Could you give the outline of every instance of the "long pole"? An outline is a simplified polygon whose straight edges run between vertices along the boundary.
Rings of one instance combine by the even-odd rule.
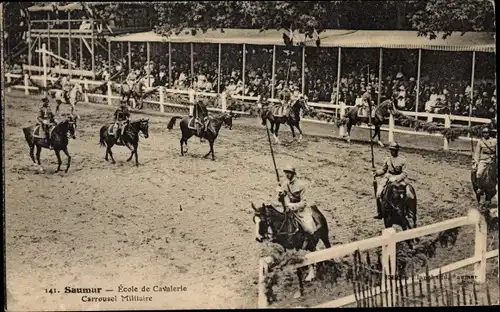
[[[304,94],[305,92],[305,64],[306,48],[304,45],[302,48],[302,68],[301,72],[302,80],[301,93]]]
[[[51,38],[50,37],[50,29],[51,25],[50,16],[50,12],[47,12],[47,17],[48,21],[47,23],[47,27],[48,33],[47,31],[48,38],[47,42],[48,40],[47,47],[50,52],[51,51],[51,47],[50,42]]]
[[[273,45],[272,60],[272,83],[271,98],[274,98],[275,92],[275,85],[276,81],[275,76],[276,58],[276,45]]]
[[[220,94],[221,90],[221,43],[219,43],[218,46],[218,65],[217,82],[217,93]]]
[[[377,105],[380,105],[381,99],[381,91],[382,75],[383,57],[383,52],[382,48],[380,48],[379,59],[379,81],[378,90]]]
[[[421,68],[422,50],[423,49],[419,49],[418,58],[417,78],[416,93],[415,112],[418,113],[419,106],[420,90],[420,86]],[[417,115],[416,117],[415,115],[415,119],[418,119]]]
[[[93,19],[91,19],[91,33],[92,31],[91,38],[91,51],[92,57],[91,61],[92,71],[93,78],[95,79],[95,69],[96,71],[95,64],[95,58],[96,60],[95,51],[95,23]]]
[[[111,41],[108,41],[108,65],[109,69],[108,71],[111,76],[112,71],[112,67],[111,52]]]
[[[68,67],[70,75],[69,75],[71,79],[72,63],[72,48],[71,39],[72,41],[71,34],[71,14],[69,10],[68,12],[68,45],[69,49],[68,54],[68,58],[70,62],[68,65]]]
[[[61,55],[61,38],[59,32],[57,35],[57,52],[60,57]],[[61,70],[61,59],[58,59],[58,65]]]
[[[194,88],[194,48],[193,43],[190,43],[190,62],[191,70],[190,68],[191,74],[191,87]]]
[[[476,56],[475,51],[473,51],[472,56],[472,63],[471,84],[471,98],[469,104],[469,119],[468,123],[469,129],[469,133],[471,145],[471,152],[473,158],[474,156],[474,143],[473,141],[471,129],[472,125],[472,115],[474,96],[474,86],[475,72],[475,68]]]
[[[169,88],[172,88],[172,55],[171,42],[168,42],[168,56],[169,54],[168,61],[169,79]]]
[[[337,110],[338,108],[340,97],[340,92],[341,90],[340,85],[341,77],[340,79],[341,73],[341,49],[342,48],[338,47],[338,53],[337,72],[337,84],[336,103]]]
[[[80,69],[83,70],[83,40],[80,36],[79,41],[79,50],[80,48],[79,54],[80,60],[79,65],[80,63]]]
[[[147,55],[147,67],[148,83],[148,87],[151,87],[150,76],[151,71],[150,73],[151,68],[150,63],[150,42],[148,42],[146,43]]]
[[[243,92],[242,96],[243,95],[244,97],[245,93],[246,84],[245,80],[246,72],[245,74],[246,62],[246,44],[243,44],[242,51],[242,76]]]
[[[29,76],[31,76],[32,55],[32,51],[31,51],[33,46],[32,45],[31,28],[31,20],[28,19],[28,58],[29,72]]]
[[[131,48],[131,43],[130,41],[126,42],[128,43],[128,65],[129,73],[132,69],[132,65]]]
[[[382,48],[380,48],[379,59],[379,83],[378,87],[377,106],[380,105],[381,97],[382,70],[383,62],[383,52]],[[372,128],[371,130],[372,124],[371,120],[372,112],[372,106],[370,101],[369,106],[369,122],[370,126],[369,128],[371,155],[371,161],[372,169],[374,170],[375,169],[374,160],[373,141],[372,136]],[[376,194],[377,190],[377,181],[375,175],[373,175],[373,186],[375,198],[376,198]],[[378,216],[381,216],[382,212],[381,211],[381,203],[376,199],[376,203],[377,211]]]
[[[268,140],[270,148],[272,158],[274,167],[277,180],[278,183],[280,183],[280,179],[279,174],[277,167],[275,158],[272,146],[272,144],[270,136],[270,133],[267,122],[266,120],[266,128]]]

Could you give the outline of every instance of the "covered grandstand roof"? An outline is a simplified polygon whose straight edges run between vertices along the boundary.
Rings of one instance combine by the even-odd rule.
[[[54,11],[56,7],[58,11],[75,11],[82,10],[84,9],[81,3],[79,2],[67,2],[66,4],[58,3],[58,5],[55,5],[51,2],[42,2],[42,3],[29,7],[27,11],[31,12]],[[109,2],[86,2],[86,5],[90,7],[109,4]]]
[[[464,34],[454,33],[446,39],[437,38],[433,40],[423,37],[418,37],[417,31],[371,30],[326,30],[320,34],[321,42],[321,47],[368,48],[407,49],[418,49],[452,51],[463,51],[496,52],[494,34],[483,32],[469,32]],[[209,30],[203,34],[200,30],[193,36],[190,29],[185,29],[178,35],[172,35],[168,37],[163,37],[151,31],[149,32],[130,34],[109,38],[110,41],[153,42],[194,43],[248,44],[253,45],[283,45],[283,30],[270,30],[262,31],[254,29],[225,29],[223,33],[219,30]],[[306,42],[306,46],[315,47],[315,42]]]

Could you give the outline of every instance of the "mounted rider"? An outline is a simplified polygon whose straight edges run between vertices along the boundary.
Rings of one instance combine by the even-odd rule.
[[[199,101],[195,103],[193,108],[194,128],[196,129],[197,135],[200,139],[201,142],[203,142],[203,138],[202,136],[205,131],[206,131],[208,120],[208,110],[202,100],[199,100]]]
[[[122,102],[119,108],[115,111],[114,116],[114,123],[112,129],[113,129],[112,134],[114,134],[118,144],[123,144],[122,135],[123,130],[130,121],[130,117],[131,117],[130,111],[126,103]]]
[[[50,127],[56,125],[56,122],[54,118],[54,114],[53,114],[49,105],[49,100],[45,95],[42,99],[42,106],[39,111],[39,115],[38,115],[37,119],[42,128],[42,129],[45,133],[45,135],[49,149],[53,149],[50,143]]]
[[[373,103],[371,91],[372,91],[371,87],[370,85],[366,87],[366,91],[362,94],[360,99],[361,100],[357,101],[356,105],[358,108],[358,116],[363,117],[368,117],[371,108],[372,114],[373,112]]]
[[[279,93],[278,98],[280,100],[280,104],[278,107],[276,111],[276,115],[279,116],[283,116],[287,113],[288,107],[291,101],[292,93],[288,86],[288,83],[285,83],[283,90]]]
[[[137,80],[138,76],[138,71],[130,70],[130,71],[126,79],[126,82],[130,89],[132,90],[133,87]]]
[[[69,103],[69,96],[71,89],[70,77],[67,76],[63,76],[60,81],[63,93],[63,97],[67,103],[68,101]]]
[[[296,169],[288,164],[283,170],[286,176],[286,180],[282,185],[278,185],[277,189],[278,197],[284,206],[285,213],[287,209],[292,212],[294,218],[300,225],[305,232],[310,235],[313,235],[317,230],[315,222],[313,218],[313,213],[311,207],[308,206],[304,196],[306,189],[306,183],[302,180],[298,179]]]
[[[475,174],[477,178],[480,178],[485,170],[487,170],[488,166],[493,163],[496,167],[496,158],[497,142],[496,138],[490,136],[490,130],[487,126],[482,129],[482,137],[478,143],[475,152],[473,160],[473,164],[472,169]]]
[[[406,159],[403,157],[398,155],[399,151],[399,144],[395,142],[392,142],[389,147],[391,155],[387,157],[384,161],[383,167],[377,170],[373,169],[373,173],[375,177],[384,176],[380,181],[378,185],[376,195],[377,201],[381,201],[381,196],[389,182],[392,183],[396,183],[403,186],[406,186],[406,192],[407,198],[412,198],[414,197],[411,191],[410,186],[407,180],[407,175],[404,171],[404,167],[406,166]],[[377,216],[374,217],[377,219],[383,219],[383,214],[381,210]]]

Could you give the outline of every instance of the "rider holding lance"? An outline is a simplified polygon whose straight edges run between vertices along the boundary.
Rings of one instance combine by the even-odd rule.
[[[37,119],[42,128],[45,133],[47,142],[49,149],[53,149],[50,143],[50,126],[56,124],[54,117],[54,115],[51,110],[49,106],[49,101],[47,97],[43,97],[42,100],[42,106],[39,111],[39,115],[38,115]]]
[[[113,128],[116,129],[116,135],[117,143],[119,144],[123,144],[122,138],[122,134],[123,130],[125,127],[130,121],[130,115],[131,117],[130,111],[125,103],[122,103],[119,108],[115,111],[114,116],[114,124]]]
[[[384,161],[383,167],[377,170],[373,169],[373,173],[375,177],[384,176],[378,185],[377,191],[376,193],[377,201],[380,201],[382,193],[388,183],[400,183],[406,186],[406,194],[408,198],[413,198],[413,195],[410,189],[409,183],[406,181],[407,175],[404,171],[404,167],[406,166],[406,159],[403,157],[398,155],[399,149],[399,144],[395,142],[392,142],[389,147],[391,155],[387,157]],[[373,218],[379,219],[383,219],[383,212],[378,210],[378,215]]]
[[[308,206],[304,196],[306,189],[306,183],[303,181],[297,178],[297,174],[295,168],[291,166],[288,166],[283,170],[286,176],[286,180],[283,184],[278,185],[277,190],[278,196],[283,205],[285,210],[288,209],[292,212],[295,219],[302,227],[305,232],[311,235],[315,233],[316,228],[311,208]]]

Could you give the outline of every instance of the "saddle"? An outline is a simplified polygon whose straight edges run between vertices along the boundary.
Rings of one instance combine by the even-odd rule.
[[[108,135],[112,135],[112,136],[116,135],[116,132],[114,131],[115,123],[114,123],[109,126],[108,127]],[[120,127],[120,124],[118,124],[116,131],[118,131]],[[125,131],[123,131],[127,125],[123,125],[122,128],[123,126],[122,133]]]
[[[191,117],[189,120],[188,124],[188,128],[194,130],[196,130],[196,119],[195,117]]]
[[[279,105],[274,105],[271,110],[274,117],[283,117],[287,116],[289,112],[290,106],[289,104],[282,105],[278,104]]]
[[[366,104],[362,104],[362,105],[358,107],[358,111],[357,113],[358,117],[364,118],[368,118],[370,114],[369,106]],[[373,119],[375,116],[375,111],[376,110],[372,109],[371,116]]]
[[[402,198],[406,196],[406,183],[403,181],[399,182],[388,182],[385,187],[383,191],[383,195],[385,196],[390,188],[393,188],[394,192]]]
[[[35,138],[44,139],[48,139],[45,132],[40,124],[37,124],[34,128],[32,134],[33,137]],[[49,136],[50,138],[55,127],[54,125],[50,125],[49,128]]]

